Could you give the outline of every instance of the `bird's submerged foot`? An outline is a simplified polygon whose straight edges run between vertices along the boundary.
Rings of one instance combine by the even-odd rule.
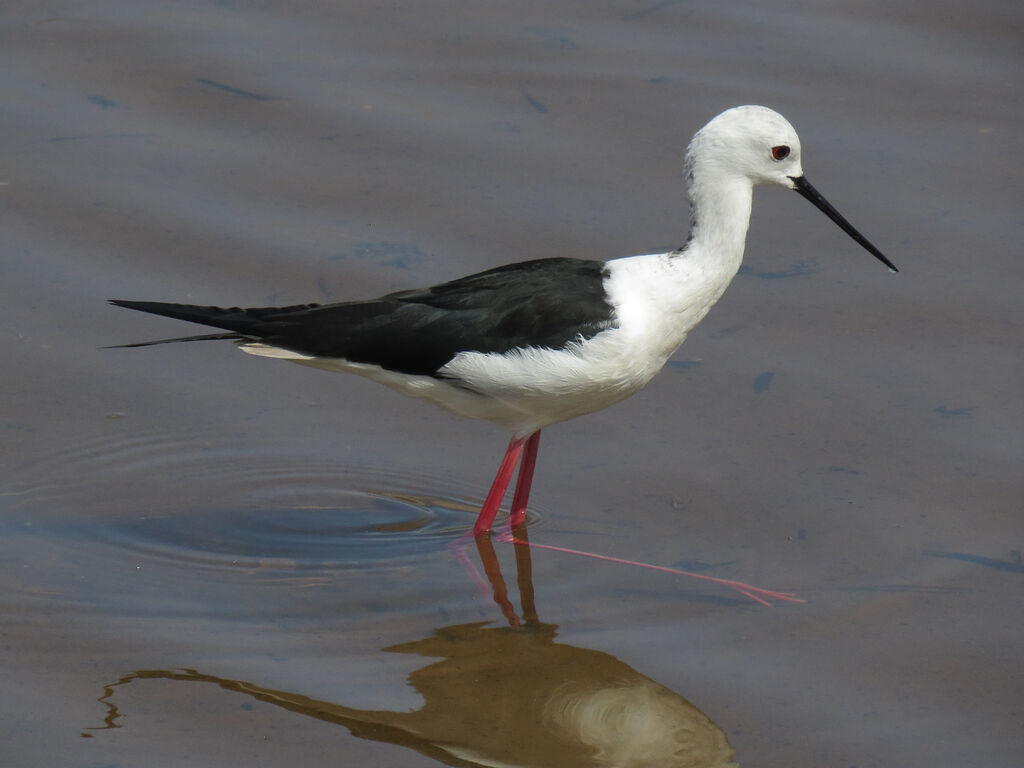
[[[527,506],[538,451],[540,430],[524,438],[512,437],[471,534],[477,541],[478,548],[483,545],[490,546],[490,530],[517,465],[519,471],[509,516],[509,529],[496,536],[497,540],[523,547],[531,547],[655,570],[718,584],[727,587],[764,606],[771,606],[773,601],[806,602],[791,593],[765,589],[734,580],[724,579],[678,569],[528,541],[525,536],[525,525]]]
[[[520,538],[514,528],[499,535],[496,540],[520,546],[525,546],[595,559],[607,562],[612,562],[684,576],[725,586],[738,592],[753,601],[765,606],[772,606],[771,600],[802,603],[807,601],[797,597],[792,593],[765,589],[734,580],[724,579],[678,569],[578,550],[533,542]]]

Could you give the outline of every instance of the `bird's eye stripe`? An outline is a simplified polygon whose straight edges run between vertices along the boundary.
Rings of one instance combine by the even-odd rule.
[[[782,160],[789,156],[790,152],[790,148],[785,145],[780,145],[772,148],[771,151],[772,155],[775,160]]]

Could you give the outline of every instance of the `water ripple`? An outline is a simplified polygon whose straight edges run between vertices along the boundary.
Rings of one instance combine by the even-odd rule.
[[[395,564],[436,554],[446,543],[471,530],[484,488],[460,488],[453,480],[374,466],[354,466],[296,454],[274,455],[241,452],[226,439],[119,437],[72,446],[18,473],[22,479],[6,496],[7,505],[52,530],[77,539],[103,543],[143,558],[207,568],[335,569]]]

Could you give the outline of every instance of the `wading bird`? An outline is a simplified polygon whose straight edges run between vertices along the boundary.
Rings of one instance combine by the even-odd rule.
[[[513,436],[472,531],[478,536],[489,531],[517,464],[522,458],[509,518],[514,526],[524,521],[541,428],[608,407],[645,387],[720,297],[741,265],[755,184],[772,184],[797,191],[895,273],[896,267],[836,211],[802,174],[800,139],[789,122],[776,112],[761,106],[740,106],[721,113],[695,134],[686,151],[685,166],[692,222],[687,243],[674,251],[601,261],[570,258],[547,258],[511,264],[427,288],[401,291],[370,300],[270,308],[227,308],[151,302],[112,300],[120,306],[219,328],[227,332],[125,345],[138,346],[176,341],[231,340],[246,352],[364,376],[407,395],[425,399],[459,415],[490,421],[509,430]]]

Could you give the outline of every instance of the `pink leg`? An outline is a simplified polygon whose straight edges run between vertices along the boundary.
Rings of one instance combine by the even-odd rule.
[[[525,449],[522,457],[509,518],[510,527],[514,528],[523,524],[525,520],[528,499],[530,492],[540,439],[540,429],[526,439]]]
[[[512,475],[523,449],[525,438],[513,438],[510,442],[497,474],[488,493],[473,529],[474,536],[481,536],[489,531],[503,499]]]

